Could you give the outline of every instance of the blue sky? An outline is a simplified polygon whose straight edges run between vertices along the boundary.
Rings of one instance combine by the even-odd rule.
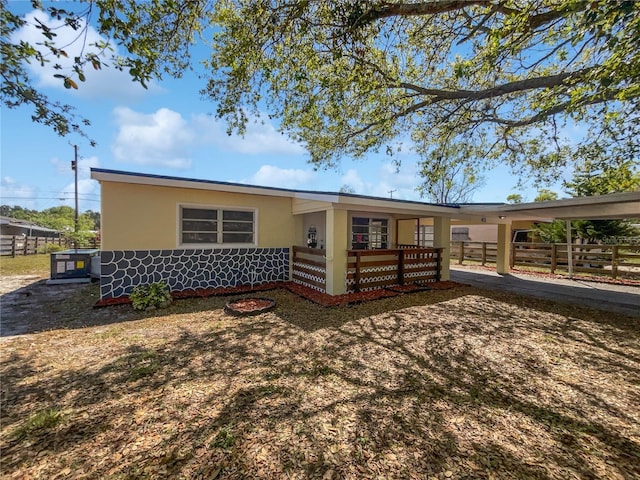
[[[418,156],[407,152],[401,155],[401,166],[398,172],[385,155],[371,155],[367,160],[343,161],[339,169],[314,171],[303,148],[279,133],[266,114],[249,125],[246,137],[226,136],[226,125],[214,119],[215,105],[201,98],[199,92],[203,85],[195,73],[188,72],[183,79],[152,82],[147,90],[132,82],[127,74],[109,68],[98,71],[87,71],[87,81],[77,90],[65,90],[61,81],[52,77],[54,70],[47,68],[35,68],[30,72],[38,87],[52,98],[76,106],[79,114],[90,119],[93,124],[85,130],[98,146],[91,147],[88,140],[74,135],[60,137],[49,128],[32,122],[28,108],[8,109],[2,106],[0,183],[2,204],[18,205],[39,210],[58,205],[73,205],[74,185],[70,162],[73,158],[73,143],[79,146],[79,186],[80,210],[99,210],[99,185],[89,178],[89,169],[93,167],[309,190],[337,191],[346,183],[361,194],[388,197],[393,189],[393,198],[421,200],[415,188],[420,181],[417,171]],[[486,174],[486,184],[473,196],[475,202],[503,202],[510,193],[514,193],[517,181],[504,166]],[[33,17],[30,2],[9,1],[9,9]],[[41,41],[34,28],[25,28],[19,34],[20,39]],[[530,201],[536,196],[533,188],[518,192]],[[88,43],[98,39],[98,34],[90,29]],[[43,21],[49,18],[41,11],[37,17]],[[74,56],[73,46],[66,49],[70,57]],[[66,41],[61,32],[58,39]]]

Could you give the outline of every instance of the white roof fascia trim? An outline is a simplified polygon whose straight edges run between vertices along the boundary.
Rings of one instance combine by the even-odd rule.
[[[378,200],[369,198],[347,197],[325,193],[285,191],[276,189],[253,186],[242,186],[174,179],[139,176],[132,174],[123,174],[91,171],[91,178],[98,181],[104,181],[155,186],[196,189],[214,191],[294,198],[298,199],[319,201],[339,205],[344,208],[354,207],[383,208],[395,211],[409,211],[426,216],[437,214],[455,215],[460,209],[452,207],[430,205],[410,202]]]
[[[334,195],[321,193],[301,192],[294,192],[293,198],[305,200],[321,201],[322,202],[334,203],[338,202],[338,196]]]
[[[158,186],[218,191],[233,193],[242,193],[267,196],[287,197],[291,198],[294,197],[296,192],[292,192],[249,186],[240,186],[182,180],[159,178],[151,178],[140,176],[117,174],[98,172],[91,172],[91,178],[100,181],[106,181],[154,186]]]
[[[498,207],[497,211],[539,210],[542,210],[550,208],[580,206],[604,205],[614,203],[621,203],[640,202],[640,191],[636,192],[627,192],[571,198],[548,201],[540,202],[532,202],[516,204],[506,204]]]
[[[339,197],[339,204],[348,207],[360,208],[364,207],[368,210],[384,208],[389,213],[393,212],[408,211],[413,212],[417,215],[428,217],[432,215],[443,214],[447,216],[454,216],[461,211],[458,207],[453,207],[416,203],[412,202],[404,203],[400,200],[389,201],[382,199],[361,198],[348,196],[350,197]]]

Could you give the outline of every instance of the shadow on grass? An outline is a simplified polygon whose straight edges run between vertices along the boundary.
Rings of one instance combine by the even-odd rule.
[[[640,475],[640,448],[636,434],[639,327],[625,316],[604,318],[595,311],[467,288],[439,292],[425,292],[349,307],[324,309],[284,291],[271,292],[279,303],[275,312],[240,320],[220,315],[213,326],[199,318],[205,307],[220,309],[226,299],[183,300],[156,314],[147,337],[133,337],[127,329],[104,336],[87,332],[60,349],[86,349],[87,361],[54,368],[42,363],[36,352],[27,349],[9,354],[2,365],[3,471],[18,475],[53,474],[70,466],[92,477],[173,476],[231,478],[362,478],[375,477],[404,478],[451,474],[456,477],[531,478],[629,478]],[[64,421],[55,428],[32,432],[26,439],[11,436],[35,410],[56,406],[64,413]]]

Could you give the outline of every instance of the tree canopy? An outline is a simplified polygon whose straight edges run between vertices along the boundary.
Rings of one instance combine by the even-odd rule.
[[[54,229],[63,232],[73,232],[75,225],[75,211],[72,207],[66,206],[61,206],[53,207],[40,211],[17,206],[2,205],[0,208],[0,215],[29,221],[41,226]],[[100,229],[100,213],[88,210],[78,215],[78,226],[80,231],[94,231]]]
[[[587,160],[576,168],[571,180],[563,182],[567,193],[574,197],[588,196],[632,191],[640,189],[640,174],[635,165],[628,161],[619,159],[607,159],[600,156],[596,159]],[[575,237],[586,243],[593,243],[612,240],[623,237],[636,236],[640,233],[629,221],[621,220],[599,220],[584,219],[571,221],[572,232]],[[544,242],[559,243],[566,242],[566,225],[564,221],[556,220],[548,224],[539,224],[535,232]],[[534,201],[556,200],[559,196],[554,192],[547,189],[542,189]]]
[[[90,17],[107,41],[95,47],[104,53],[111,43],[125,48],[126,56],[107,62],[93,50],[74,60],[72,69],[57,74],[67,88],[81,88],[84,68],[102,68],[106,62],[129,71],[133,79],[142,83],[166,74],[177,76],[190,65],[190,48],[198,37],[210,45],[211,57],[204,63],[202,94],[215,102],[218,116],[228,122],[229,130],[243,132],[250,115],[266,111],[289,135],[306,146],[316,167],[331,167],[345,157],[357,158],[381,150],[394,155],[400,142],[411,144],[416,135],[426,138],[428,151],[445,152],[451,144],[473,145],[474,155],[459,161],[469,172],[504,161],[519,175],[543,181],[554,179],[560,169],[581,153],[599,151],[636,160],[640,130],[638,99],[640,95],[640,3],[630,0],[443,0],[401,2],[355,0],[336,2],[300,0],[232,0],[175,2],[171,0],[94,0],[75,13],[49,7],[49,11],[80,32]],[[11,43],[11,34],[21,26],[21,20],[8,12],[3,0],[2,15],[6,28],[3,36],[2,99],[7,107],[28,103],[35,108],[34,120],[53,126],[61,135],[73,130],[69,107],[52,103],[35,88],[25,72],[24,61],[55,61],[66,53],[52,42],[55,32],[40,24],[46,55],[32,45]],[[587,127],[583,140],[576,141],[565,134],[567,124]],[[437,170],[424,173],[437,179]]]

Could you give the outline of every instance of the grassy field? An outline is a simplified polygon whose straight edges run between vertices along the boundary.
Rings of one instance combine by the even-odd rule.
[[[9,256],[0,256],[0,275],[6,276],[11,275],[39,275],[44,277],[48,277],[50,273],[50,254],[40,254],[38,255],[31,255],[11,257]]]
[[[640,325],[630,317],[465,287],[406,295],[350,307],[321,308],[280,289],[266,293],[279,303],[275,311],[249,318],[234,318],[224,313],[225,298],[180,300],[166,310],[138,314],[126,306],[92,309],[98,286],[63,287],[46,300],[34,286],[23,287],[14,321],[32,322],[34,334],[2,338],[0,351],[2,475],[8,478],[94,478],[277,479],[478,478],[495,479],[640,478]]]

